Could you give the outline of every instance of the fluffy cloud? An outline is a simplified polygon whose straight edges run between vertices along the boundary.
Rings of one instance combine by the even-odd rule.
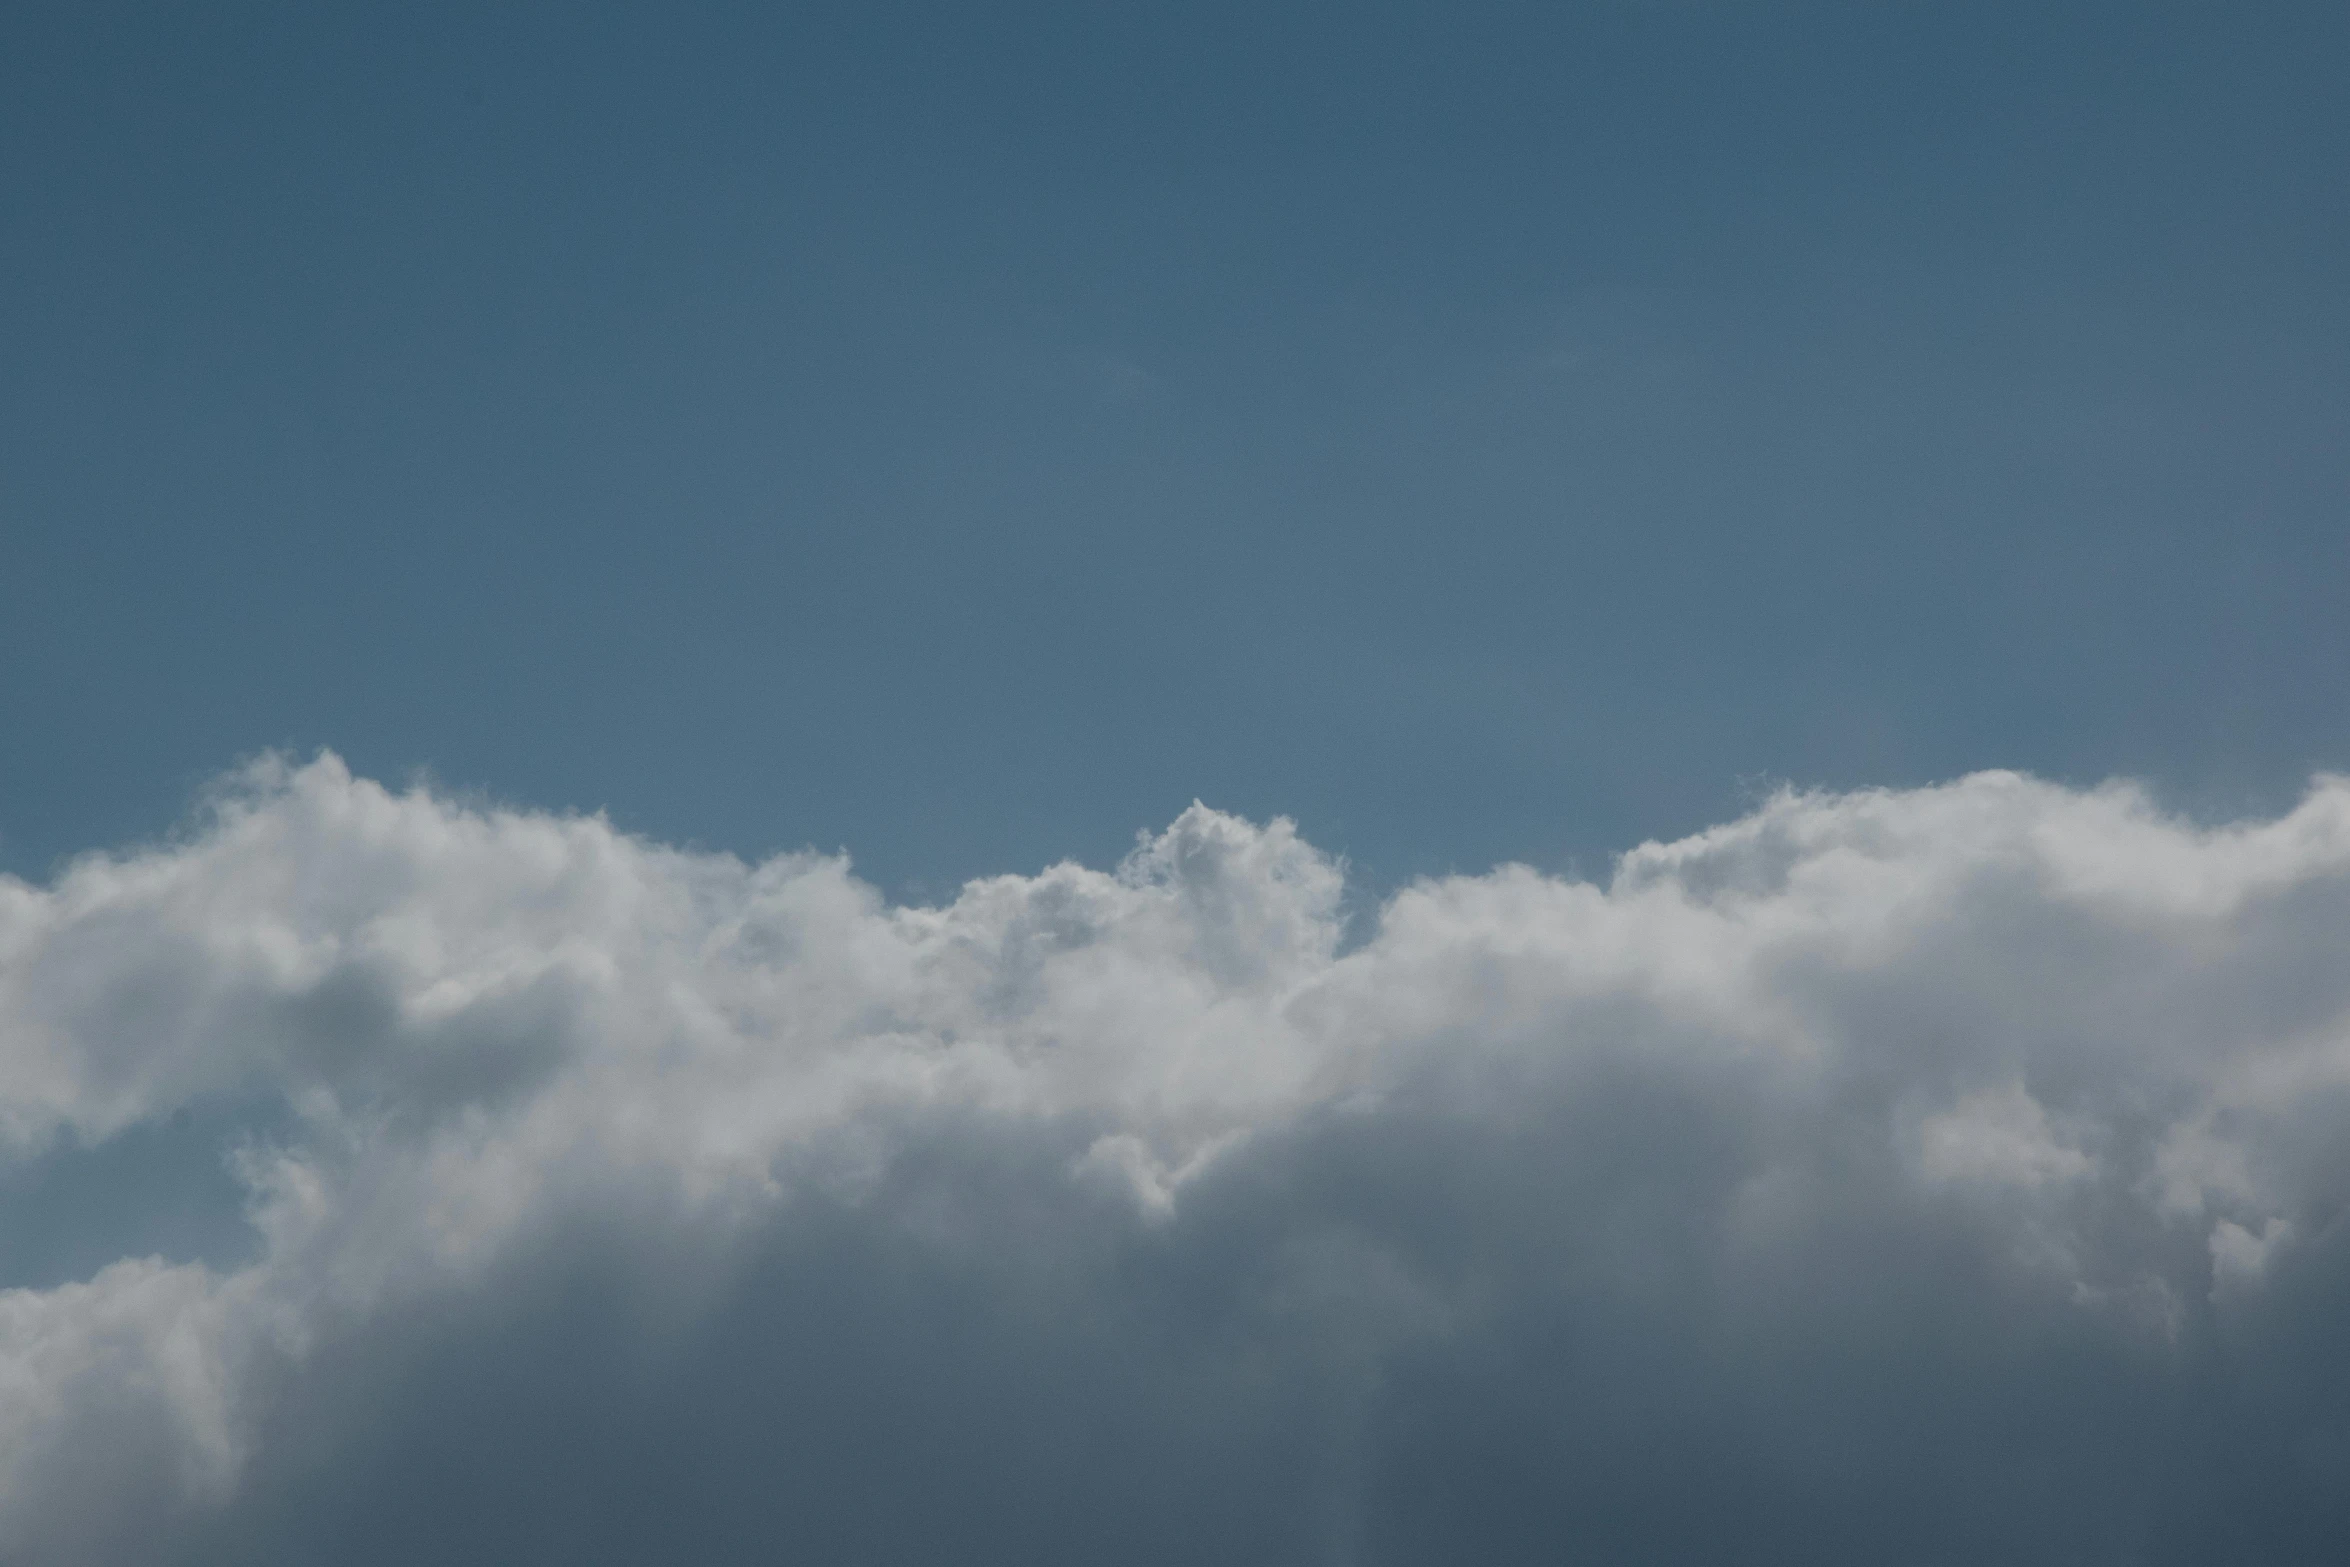
[[[2167,817],[2127,787],[2081,792],[2001,773],[1923,791],[1779,796],[1740,822],[1626,855],[1604,887],[1511,868],[1411,886],[1349,932],[1340,869],[1293,833],[1194,807],[1111,874],[1069,866],[973,883],[945,908],[891,908],[833,857],[743,862],[651,846],[589,819],[487,810],[356,780],[329,758],[249,769],[174,843],[76,862],[46,888],[0,879],[0,1145],[25,1212],[68,1201],[74,1169],[175,1126],[233,1173],[242,1244],[187,1243],[0,1293],[0,1556],[23,1561],[599,1560],[1930,1561],[2324,1560],[2350,1532],[2350,1243],[2350,782],[2323,780],[2283,819],[2208,830]]]

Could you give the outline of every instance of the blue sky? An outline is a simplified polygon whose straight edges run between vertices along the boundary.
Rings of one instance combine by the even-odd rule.
[[[1576,6],[558,7],[26,6],[0,52],[1,376],[0,863],[30,875],[72,851],[162,831],[216,771],[262,748],[334,746],[364,773],[444,782],[742,853],[845,844],[886,888],[938,898],[968,875],[1111,857],[1196,797],[1258,817],[1287,812],[1375,885],[1508,859],[1602,870],[1612,852],[1736,813],[1759,781],[1910,785],[2002,765],[2084,782],[2127,774],[2212,817],[2288,804],[2313,768],[2350,766],[2345,291],[2339,7],[1614,4]]]
[[[1710,1563],[2333,1567],[2350,1522],[2350,708],[2349,9],[2295,4],[797,5],[60,5],[0,10],[0,1560],[50,1567],[667,1561],[1391,1567]]]

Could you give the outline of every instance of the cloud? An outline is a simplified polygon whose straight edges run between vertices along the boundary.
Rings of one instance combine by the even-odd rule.
[[[1295,834],[1194,807],[1112,873],[1068,865],[973,883],[944,908],[893,908],[830,856],[747,863],[632,840],[598,819],[482,809],[352,778],[332,756],[248,768],[172,843],[77,861],[46,888],[0,879],[0,1220],[89,1187],[75,1169],[144,1147],[199,1147],[233,1174],[246,1245],[191,1222],[183,1246],[0,1292],[0,1557],[26,1561],[1249,1560],[1270,1562],[2320,1560],[2350,1530],[2350,1242],[2350,782],[2325,778],[2278,821],[2198,828],[2121,785],[2083,792],[1996,772],[1921,791],[1780,795],[1738,823],[1627,854],[1606,886],[1508,868],[1407,887],[1346,937],[1341,869]]]

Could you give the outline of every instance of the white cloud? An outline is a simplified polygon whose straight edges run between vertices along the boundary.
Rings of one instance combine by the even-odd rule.
[[[2257,1283],[2268,1268],[2271,1258],[2292,1239],[2293,1228],[2289,1221],[2271,1216],[2256,1234],[2236,1222],[2223,1220],[2213,1227],[2209,1240],[2215,1275],[2214,1288],[2241,1287]]]
[[[1249,1402],[1290,1369],[1320,1391],[1295,1488],[1330,1559],[1402,1559],[1408,1528],[1367,1544],[1373,1484],[1449,1418],[1430,1378],[1495,1402],[1491,1417],[1609,1474],[1661,1431],[1829,1505],[1876,1462],[1877,1393],[1834,1394],[1855,1354],[1911,1399],[1963,1403],[1946,1368],[1969,1363],[1986,1386],[2048,1372],[2049,1343],[2095,1367],[2117,1410],[2194,1359],[2202,1330],[2293,1344],[2350,1178],[2350,783],[2324,779],[2280,821],[2206,830],[2166,817],[2127,787],[2078,792],[2003,773],[1913,792],[1779,796],[1739,823],[1630,853],[1606,887],[1511,868],[1408,887],[1341,956],[1340,871],[1293,833],[1194,807],[1112,874],[1070,866],[976,882],[945,908],[893,908],[826,856],[749,864],[632,841],[598,820],[479,810],[354,779],[330,758],[251,768],[181,841],[76,863],[46,889],[0,880],[0,1140],[19,1164],[186,1111],[247,1126],[231,1148],[258,1239],[251,1261],[125,1259],[84,1282],[0,1293],[0,1550],[56,1561],[173,1552],[231,1517],[266,1534],[292,1414],[420,1321],[475,1322],[569,1235],[589,1233],[689,1345],[727,1318],[731,1270],[820,1214],[971,1282],[1001,1333],[1031,1311],[1056,1334],[1135,1333],[1105,1362],[1136,1378],[1175,1341],[1133,1325],[1193,1298],[1223,1301],[1213,1410],[1160,1387],[1153,1441],[1198,1424],[1238,1448],[1291,1420]],[[1537,1415],[1476,1369],[1484,1353],[1578,1396]],[[1637,1410],[1588,1356],[1593,1344],[1658,1378]],[[1748,1434],[1740,1401],[1807,1415],[1800,1433]],[[365,1465],[366,1406],[318,1418]],[[1669,1383],[1708,1367],[1719,1396],[1682,1408]]]
[[[1920,1161],[1924,1174],[1935,1181],[1988,1181],[2032,1188],[2086,1177],[2095,1169],[2092,1157],[2060,1141],[2050,1126],[2045,1109],[2016,1082],[1999,1089],[1970,1096],[1954,1108],[1928,1117],[1920,1128]]]

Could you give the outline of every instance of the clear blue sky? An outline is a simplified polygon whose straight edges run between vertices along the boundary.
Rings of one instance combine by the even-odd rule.
[[[1601,869],[1609,852],[1733,814],[1758,780],[1901,785],[2002,765],[2083,781],[2123,772],[2215,815],[2287,802],[2315,767],[2350,767],[2350,408],[2345,9],[2171,5],[130,6],[21,4],[0,28],[0,866],[41,875],[59,855],[164,830],[208,776],[257,748],[333,746],[365,774],[436,777],[531,805],[608,809],[624,828],[746,852],[845,844],[891,890],[938,896],[969,874],[1113,856],[1195,798],[1259,817],[1286,812],[1376,884],[1509,858]]]

